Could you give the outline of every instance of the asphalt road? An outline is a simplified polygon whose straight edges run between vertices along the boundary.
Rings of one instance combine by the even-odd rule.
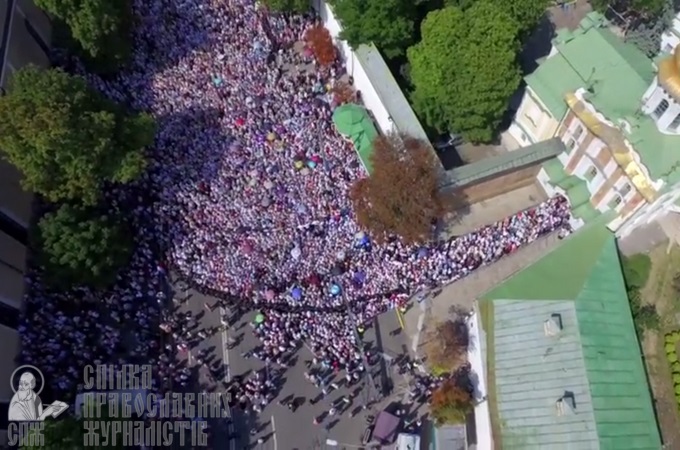
[[[213,449],[304,450],[331,448],[355,448],[361,445],[361,438],[366,427],[366,415],[376,416],[390,401],[401,400],[407,393],[407,380],[399,374],[389,365],[389,361],[408,351],[411,343],[400,329],[396,314],[391,311],[379,317],[376,325],[367,329],[362,340],[371,344],[371,350],[385,355],[378,364],[371,367],[374,383],[368,382],[367,378],[348,388],[338,381],[339,389],[330,391],[324,399],[320,390],[304,378],[304,373],[307,369],[305,362],[313,358],[311,351],[305,346],[297,352],[294,362],[285,372],[275,400],[265,407],[260,414],[242,412],[238,407],[231,411],[233,421],[217,420],[210,424],[214,435],[212,446]],[[230,326],[226,333],[217,333],[204,340],[187,355],[189,365],[195,365],[193,357],[199,349],[207,349],[215,358],[223,363],[225,368],[225,381],[236,375],[247,377],[260,370],[266,371],[265,364],[253,357],[245,359],[242,354],[260,344],[248,323],[254,319],[255,312],[251,310]],[[220,309],[209,312],[204,307],[204,303],[215,304],[215,298],[205,296],[192,290],[189,299],[181,306],[181,311],[190,311],[200,317],[199,327],[207,328],[220,326]],[[221,381],[217,383],[210,382],[203,369],[198,370],[198,380],[204,389],[224,391],[227,385]],[[331,405],[342,396],[349,397],[350,392],[354,392],[355,396],[342,412],[333,416],[328,415]],[[295,398],[298,406],[294,412],[278,404],[278,400]],[[385,396],[377,403],[366,409],[361,407],[377,395],[375,389],[382,391]],[[226,351],[226,339],[237,339],[237,344],[231,351]],[[328,439],[338,442],[338,447],[325,446]],[[319,425],[313,423],[315,418],[321,418]],[[249,435],[252,428],[257,430],[256,435]],[[310,399],[318,399],[314,405]],[[259,438],[264,439],[262,443],[257,442]]]

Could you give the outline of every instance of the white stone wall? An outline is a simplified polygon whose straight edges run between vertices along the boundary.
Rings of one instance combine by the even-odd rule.
[[[315,1],[313,5],[319,14],[325,26],[329,31],[336,43],[346,64],[347,72],[353,77],[355,89],[360,91],[363,103],[372,113],[378,127],[384,134],[394,130],[394,126],[391,120],[388,112],[382,103],[379,96],[367,74],[347,43],[338,38],[341,30],[341,25],[335,17],[329,5],[322,1]]]

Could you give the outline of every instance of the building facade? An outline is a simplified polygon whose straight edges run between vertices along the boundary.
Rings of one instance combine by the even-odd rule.
[[[676,19],[671,30],[664,34],[661,45],[662,50],[672,50],[674,54],[663,53],[654,61],[632,45],[624,42],[610,30],[607,21],[598,13],[590,13],[575,31],[560,30],[553,42],[552,51],[535,72],[526,77],[527,89],[509,131],[510,135],[524,146],[557,136],[564,142],[567,149],[554,160],[545,163],[537,178],[548,195],[562,194],[569,198],[574,216],[574,226],[579,227],[604,213],[614,213],[608,227],[622,237],[678,208],[675,204],[680,196],[680,111],[680,20]]]
[[[13,393],[10,388],[9,381],[14,368],[14,357],[18,349],[19,340],[17,330],[23,294],[26,256],[27,231],[31,216],[32,206],[32,196],[21,188],[21,178],[19,172],[7,162],[0,158],[0,356],[0,405],[0,430],[6,429],[7,409]],[[29,0],[0,0],[0,86],[3,95],[14,72],[27,64],[47,66],[49,62],[48,52],[51,35],[50,23],[46,15]]]

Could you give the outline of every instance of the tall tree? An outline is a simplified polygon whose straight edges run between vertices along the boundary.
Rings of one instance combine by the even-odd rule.
[[[408,50],[411,82],[414,86],[412,98],[415,109],[428,125],[442,132],[452,131],[473,142],[487,142],[491,141],[512,96],[521,81],[520,69],[517,60],[519,24],[497,1],[481,0],[467,10],[451,7],[429,13],[422,25],[422,41]]]
[[[310,4],[309,0],[263,0],[263,2],[270,10],[278,12],[304,13],[310,10]]]
[[[341,38],[347,41],[352,48],[356,48],[362,44],[374,43],[381,52],[388,58],[395,58],[403,55],[409,45],[413,44],[415,28],[414,21],[416,13],[415,3],[411,0],[333,0],[331,3],[342,26]]]
[[[129,114],[90,88],[82,78],[71,76],[57,69],[41,70],[33,66],[29,66],[14,74],[8,95],[0,97],[0,151],[4,151],[8,160],[24,173],[24,187],[45,196],[50,201],[75,200],[94,205],[98,198],[103,182],[127,183],[137,178],[145,168],[144,147],[152,143],[155,130],[154,120],[146,114]]]
[[[390,234],[396,234],[408,242],[420,242],[428,240],[432,235],[432,222],[444,217],[447,211],[447,203],[439,191],[439,171],[441,167],[438,160],[427,143],[409,136],[392,134],[388,136],[379,136],[374,143],[374,152],[372,156],[373,171],[369,177],[358,180],[352,187],[350,195],[359,224],[371,232],[378,242]]]
[[[36,4],[52,15],[61,20],[70,28],[72,36],[90,57],[105,66],[107,70],[113,70],[126,62],[130,54],[132,41],[130,25],[133,19],[130,0],[36,0]]]
[[[132,252],[132,241],[120,218],[100,215],[91,210],[63,204],[56,212],[48,213],[39,220],[35,241],[39,250],[39,261],[45,269],[48,280],[53,284],[67,286],[74,284],[82,284],[100,287],[104,287],[113,282],[121,268],[126,265]]]
[[[466,323],[460,321],[456,321],[448,320],[443,322],[437,323],[426,332],[423,344],[430,370],[436,375],[455,372],[459,368],[467,361],[467,355],[469,339]]]

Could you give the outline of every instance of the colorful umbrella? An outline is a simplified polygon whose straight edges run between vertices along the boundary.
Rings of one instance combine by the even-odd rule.
[[[331,294],[335,296],[339,295],[341,293],[341,289],[339,285],[334,283],[331,285],[330,292]]]
[[[299,259],[301,255],[301,251],[299,247],[297,246],[295,246],[291,251],[291,257],[296,260],[298,260]]]
[[[265,291],[265,298],[268,300],[273,300],[275,296],[275,292],[271,289],[269,289]]]
[[[298,287],[294,287],[291,292],[291,295],[294,300],[299,301],[302,297],[302,290]]]
[[[257,324],[261,324],[265,319],[265,315],[260,312],[258,312],[255,317],[255,323]]]

